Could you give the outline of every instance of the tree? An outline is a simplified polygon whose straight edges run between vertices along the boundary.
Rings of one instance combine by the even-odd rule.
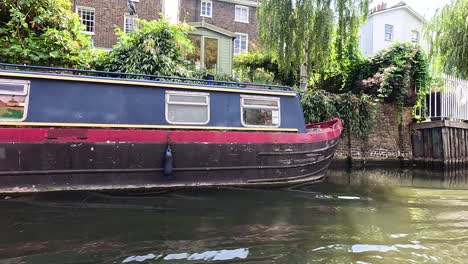
[[[124,34],[119,28],[115,28],[119,37],[119,42],[115,45],[114,49],[100,58],[97,63],[97,69],[115,72],[120,72],[169,76],[176,76],[191,77],[194,66],[184,59],[184,52],[191,50],[193,46],[187,37],[190,26],[183,24],[179,24],[173,25],[164,19],[154,21],[138,20],[138,27],[135,31]]]
[[[449,74],[456,75],[464,78],[468,78],[468,22],[468,0],[456,0],[435,14],[428,27],[428,36],[431,42],[431,54],[433,65]]]
[[[321,76],[330,68],[334,55],[337,59],[338,64],[341,68],[344,60],[353,57],[357,51],[357,32],[362,20],[367,14],[368,0],[262,0],[258,13],[259,19],[260,38],[265,43],[269,44],[264,46],[277,55],[279,66],[287,72],[291,69],[300,69],[301,83],[301,88],[305,88],[311,73]],[[335,28],[335,15],[339,23]],[[335,39],[333,36],[336,28]]]
[[[7,63],[30,64],[63,67],[86,67],[92,52],[90,49],[91,44],[89,36],[79,32],[83,29],[78,16],[71,11],[71,3],[67,0],[10,0],[8,1],[0,1],[0,60]]]

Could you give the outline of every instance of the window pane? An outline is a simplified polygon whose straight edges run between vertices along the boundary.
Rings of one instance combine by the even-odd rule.
[[[205,68],[209,70],[212,69],[217,69],[218,57],[218,41],[217,39],[209,38],[205,38],[204,41],[205,48],[204,49],[204,64]]]
[[[170,98],[169,102],[180,102],[197,103],[207,103],[207,97],[205,96],[199,96],[181,95],[177,95],[173,94],[175,95],[170,95],[169,94]]]
[[[0,83],[0,93],[8,93],[19,94],[23,94],[24,92],[24,84],[12,83]]]
[[[137,17],[135,16],[126,15],[125,18],[125,28],[124,32],[131,32],[137,29]]]
[[[208,106],[184,105],[179,105],[169,104],[167,110],[168,108],[168,121],[174,123],[194,123],[203,124],[208,122]]]
[[[248,109],[244,108],[243,111],[243,120],[245,125],[262,126],[278,126],[279,124],[279,112],[278,110],[260,109]]]
[[[267,100],[251,99],[244,99],[244,104],[245,106],[254,105],[265,106],[269,106],[278,107],[278,101],[271,100]]]
[[[192,62],[198,67],[202,66],[200,64],[200,52],[201,40],[201,36],[197,35],[189,35],[188,38],[192,41],[194,48],[192,52],[188,54],[187,55],[187,60],[191,61]]]
[[[241,52],[247,52],[248,48],[248,36],[243,34],[236,34],[236,37],[234,41],[234,53],[237,54]]]
[[[78,7],[77,10],[77,12],[80,17],[81,24],[85,26],[85,31],[88,32],[94,32],[95,14],[95,10],[91,8],[82,7]]]

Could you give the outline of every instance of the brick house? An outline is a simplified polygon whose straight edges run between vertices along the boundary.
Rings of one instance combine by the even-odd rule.
[[[237,0],[180,0],[180,7],[179,15],[180,21],[184,21],[190,24],[190,22],[200,22],[204,20],[205,22],[232,32],[236,35],[234,54],[247,51],[249,48],[253,48],[257,45],[258,37],[257,22],[256,17],[257,1]]]
[[[82,33],[93,35],[93,45],[98,48],[110,49],[117,41],[117,37],[115,33],[115,26],[119,27],[123,30],[125,30],[124,25],[127,24],[127,29],[129,29],[128,22],[133,19],[129,16],[126,0],[101,0],[97,1],[93,0],[72,0],[74,11],[80,16],[82,23],[86,26],[86,30]],[[161,0],[140,0],[135,2],[137,9],[139,18],[148,20],[157,19],[159,18],[161,11]]]
[[[125,32],[132,31],[137,25],[134,18],[149,20],[159,19],[162,13],[171,23],[185,22],[196,28],[190,35],[194,36],[200,52],[197,61],[203,67],[210,65],[220,72],[231,73],[232,55],[245,52],[255,47],[258,39],[256,12],[258,4],[256,0],[132,0],[136,8],[137,16],[130,16],[127,5],[127,0],[72,0],[74,10],[79,16],[86,29],[83,33],[93,35],[93,45],[98,48],[109,49],[118,41],[115,32],[115,27],[119,27]],[[209,53],[217,50],[216,54]]]

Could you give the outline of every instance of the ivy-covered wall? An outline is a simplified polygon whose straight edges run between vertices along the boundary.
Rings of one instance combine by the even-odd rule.
[[[335,156],[336,160],[348,160],[350,156],[353,162],[392,161],[410,161],[412,158],[412,151],[409,124],[412,122],[411,111],[409,107],[403,109],[401,127],[397,117],[397,106],[393,103],[377,103],[375,115],[375,128],[370,133],[367,141],[360,139],[353,135],[346,137],[342,137]]]

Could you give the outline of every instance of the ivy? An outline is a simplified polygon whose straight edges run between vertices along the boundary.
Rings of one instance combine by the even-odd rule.
[[[416,96],[414,91],[418,91],[418,102],[424,98],[425,94],[429,91],[429,87],[432,80],[429,71],[429,64],[427,56],[423,50],[417,45],[410,43],[395,43],[387,49],[381,51],[369,58],[355,64],[346,74],[347,77],[344,82],[342,90],[347,91],[351,91],[356,94],[364,93],[376,98],[384,102],[394,102],[397,107],[397,117],[401,123],[401,115],[404,106],[412,106],[404,103],[410,101],[407,96]]]
[[[375,123],[376,105],[373,98],[367,94],[355,95],[350,92],[343,94],[332,94],[319,89],[302,91],[301,92],[301,101],[305,118],[308,123],[320,122],[324,120],[329,120],[335,117],[339,117],[343,121],[344,129],[342,135],[344,137],[351,135],[363,140],[367,140],[369,135],[371,132]]]

